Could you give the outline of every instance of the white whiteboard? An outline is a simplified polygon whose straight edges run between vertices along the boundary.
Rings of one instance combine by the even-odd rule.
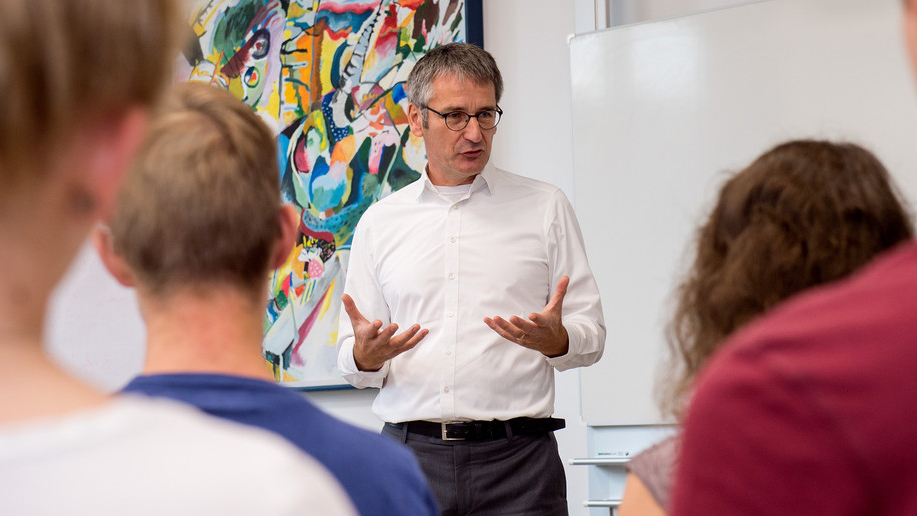
[[[917,201],[917,96],[902,41],[900,0],[772,0],[679,18],[623,27],[575,37],[570,42],[573,114],[575,201],[590,260],[602,294],[608,333],[604,359],[581,373],[583,416],[589,425],[632,425],[660,423],[652,393],[663,345],[664,324],[670,312],[671,293],[684,267],[693,230],[708,210],[725,173],[741,169],[770,146],[790,138],[809,137],[852,140],[868,146],[887,165],[908,198]]]

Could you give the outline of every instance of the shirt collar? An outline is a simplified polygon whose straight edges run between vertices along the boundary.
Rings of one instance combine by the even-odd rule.
[[[473,195],[477,192],[483,190],[493,195],[498,181],[498,171],[489,161],[481,172],[477,175],[473,181],[471,191],[469,195]],[[434,186],[430,180],[427,173],[428,164],[425,165],[418,182],[421,186],[413,197],[415,201],[420,201],[425,192],[429,192],[429,194],[434,195]]]

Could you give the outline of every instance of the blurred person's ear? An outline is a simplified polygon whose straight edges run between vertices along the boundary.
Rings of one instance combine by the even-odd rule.
[[[280,209],[279,217],[280,233],[275,241],[271,265],[272,270],[280,267],[286,262],[294,246],[300,218],[299,212],[295,206],[291,204],[284,204]]]
[[[111,232],[107,227],[99,224],[92,231],[90,237],[93,245],[107,271],[122,285],[126,287],[134,287],[134,282],[132,275],[128,266],[122,257],[115,252],[113,238]]]
[[[88,149],[83,149],[87,157],[85,167],[81,167],[84,175],[83,181],[87,194],[91,196],[91,206],[94,216],[101,220],[106,220],[110,217],[113,204],[125,176],[137,151],[145,139],[149,118],[148,109],[137,107],[128,110],[116,116],[103,119],[93,126],[87,140]]]

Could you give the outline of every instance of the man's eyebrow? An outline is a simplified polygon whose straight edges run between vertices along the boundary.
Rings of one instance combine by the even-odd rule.
[[[461,106],[448,106],[440,111],[444,113],[459,111],[471,114],[465,107]],[[483,107],[477,111],[479,113],[485,111],[494,111],[497,109],[495,104],[492,106],[487,106]]]

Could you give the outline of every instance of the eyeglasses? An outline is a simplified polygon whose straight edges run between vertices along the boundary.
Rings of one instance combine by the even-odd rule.
[[[503,111],[499,106],[495,109],[485,110],[473,115],[460,111],[453,111],[446,113],[442,113],[432,109],[428,106],[420,106],[442,117],[447,128],[454,131],[461,131],[467,126],[471,118],[476,118],[480,129],[485,130],[493,129],[499,122]]]

